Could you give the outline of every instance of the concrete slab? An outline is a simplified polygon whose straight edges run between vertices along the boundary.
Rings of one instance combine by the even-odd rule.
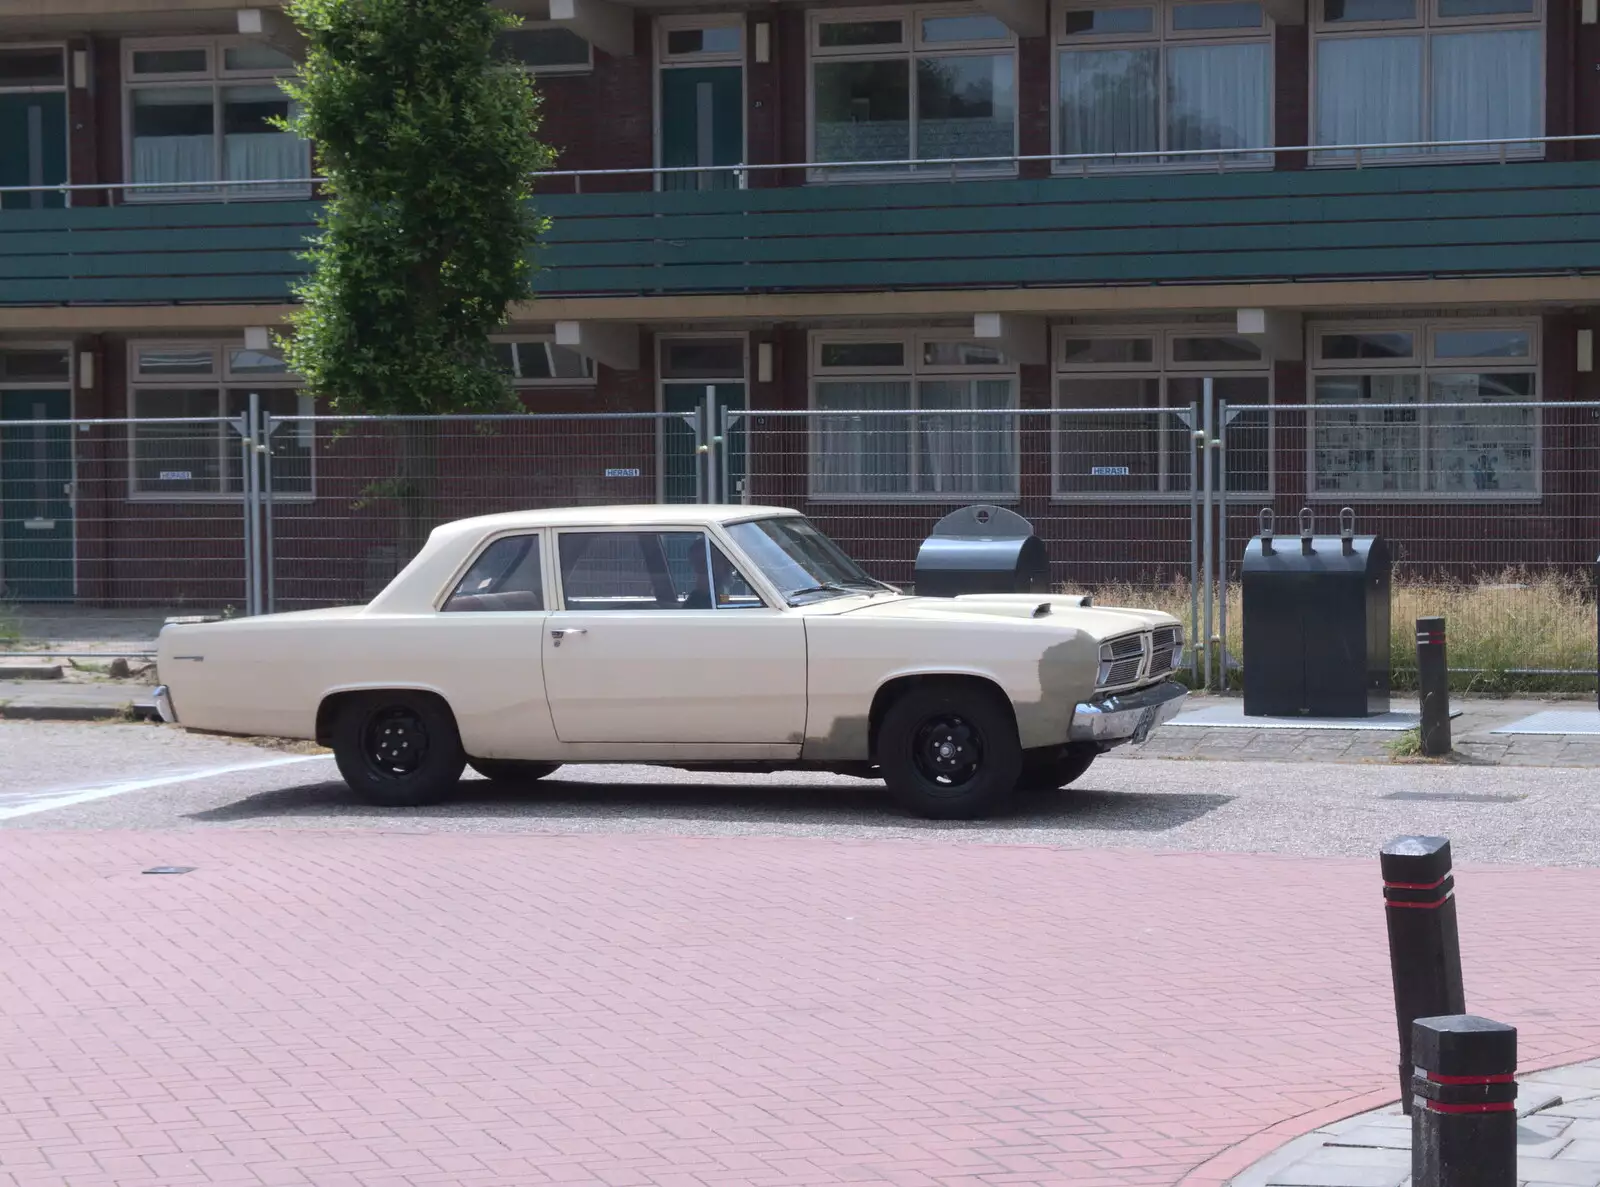
[[[1196,726],[1212,728],[1262,729],[1331,730],[1345,731],[1352,730],[1401,732],[1419,727],[1420,712],[1396,711],[1365,718],[1323,718],[1299,717],[1245,716],[1242,701],[1232,700],[1179,714],[1163,728],[1179,726]],[[1461,717],[1461,711],[1457,708],[1450,713],[1452,717]]]
[[[1600,735],[1600,709],[1590,708],[1563,708],[1543,710],[1504,725],[1493,728],[1489,732],[1495,734]]]

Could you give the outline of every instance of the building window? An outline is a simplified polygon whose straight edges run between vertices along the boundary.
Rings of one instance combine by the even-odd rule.
[[[595,385],[595,369],[593,360],[574,349],[557,345],[548,336],[495,340],[491,345],[497,364],[514,386],[576,387]]]
[[[257,395],[263,414],[284,417],[311,415],[312,403],[277,354],[250,350],[237,343],[135,342],[129,345],[131,445],[130,489],[133,497],[158,500],[201,500],[235,499],[243,497],[242,437],[230,421],[248,413],[251,394]],[[304,499],[313,495],[312,423],[281,424],[270,437],[272,488],[275,496]]]
[[[1229,405],[1228,448],[1215,484],[1230,497],[1255,497],[1272,491],[1270,362],[1259,346],[1227,329],[1201,326],[1115,330],[1071,325],[1057,330],[1055,341],[1054,493],[1059,499],[1092,500],[1121,496],[1138,499],[1188,497],[1195,488],[1193,435],[1207,377],[1212,380],[1213,399]]]
[[[569,28],[553,24],[525,23],[520,27],[504,31],[496,36],[496,48],[503,59],[537,75],[587,73],[593,70],[593,52],[591,43]]]
[[[1168,0],[1140,5],[1065,8],[1057,14],[1057,149],[1060,154],[1151,154],[1131,161],[1057,162],[1057,169],[1162,167],[1271,165],[1270,153],[1229,153],[1219,158],[1208,150],[1267,148],[1273,143],[1272,27],[1259,2],[1252,0]]]
[[[1019,493],[1017,416],[1004,413],[1018,407],[1017,366],[991,344],[966,340],[957,333],[929,332],[914,334],[815,334],[812,339],[812,404],[819,414],[813,420],[811,496],[818,499],[971,498],[1012,499]]]
[[[1321,145],[1402,144],[1541,136],[1544,128],[1543,27],[1541,0],[1312,0],[1317,14],[1314,55],[1314,143]],[[1429,150],[1413,146],[1360,151],[1362,161],[1499,157],[1502,146],[1442,146]],[[1542,146],[1534,142],[1504,145],[1506,156],[1542,156]],[[1352,149],[1317,153],[1320,163],[1353,162],[1358,154]]]
[[[960,158],[1013,158],[1017,151],[1015,36],[1000,20],[977,10],[910,8],[872,12],[828,10],[811,14],[812,161],[817,162],[890,162]],[[930,175],[1014,173],[1016,164],[1009,159],[985,164],[925,166],[919,172]],[[891,166],[814,172],[817,181],[918,171],[916,167]]]
[[[1532,497],[1539,493],[1538,444],[1540,419],[1536,408],[1501,408],[1494,405],[1539,401],[1538,336],[1536,324],[1421,323],[1319,328],[1315,333],[1309,485],[1313,494],[1331,498],[1433,496],[1473,498]]]
[[[296,63],[286,54],[258,42],[222,39],[193,42],[125,42],[127,178],[143,187],[126,191],[130,200],[283,198],[309,195],[310,155],[308,142],[273,126],[272,120],[290,118],[296,109],[277,81],[293,72]],[[201,183],[220,181],[268,184],[209,186]]]

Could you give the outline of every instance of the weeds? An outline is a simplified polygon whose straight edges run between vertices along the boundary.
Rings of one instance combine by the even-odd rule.
[[[1510,570],[1469,583],[1411,580],[1398,573],[1391,589],[1391,683],[1395,690],[1415,689],[1415,621],[1421,616],[1445,617],[1452,690],[1490,694],[1588,691],[1594,687],[1596,664],[1596,606],[1589,584],[1575,575],[1539,574]],[[1172,613],[1189,627],[1191,607],[1187,581],[1156,587],[1130,585],[1104,586],[1092,591],[1098,604],[1144,606]],[[1242,590],[1236,581],[1229,584],[1226,615],[1227,647],[1231,665],[1243,659]],[[1230,667],[1230,685],[1237,685],[1242,673]]]

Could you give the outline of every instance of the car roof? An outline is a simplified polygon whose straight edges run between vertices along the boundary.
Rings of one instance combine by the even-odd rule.
[[[694,525],[721,524],[775,516],[796,517],[801,513],[790,508],[744,505],[683,504],[646,504],[559,508],[501,513],[459,520],[444,526],[452,530],[496,531],[550,527],[622,527],[689,524]]]

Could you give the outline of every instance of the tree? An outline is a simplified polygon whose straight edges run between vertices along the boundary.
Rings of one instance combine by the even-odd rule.
[[[295,80],[284,85],[297,107],[287,126],[312,142],[328,200],[319,218],[320,234],[305,257],[313,270],[294,291],[301,303],[290,319],[294,333],[283,342],[286,360],[330,410],[341,413],[408,416],[512,410],[517,404],[491,353],[488,335],[504,322],[509,304],[531,297],[532,252],[545,226],[529,201],[533,176],[551,163],[552,153],[538,140],[539,100],[525,71],[496,58],[495,36],[518,19],[490,8],[487,0],[291,0],[286,9],[307,40],[306,58]],[[431,425],[411,420],[395,430],[401,446],[395,480],[368,494],[398,498],[403,506],[409,555],[421,545],[429,528],[438,446]]]

